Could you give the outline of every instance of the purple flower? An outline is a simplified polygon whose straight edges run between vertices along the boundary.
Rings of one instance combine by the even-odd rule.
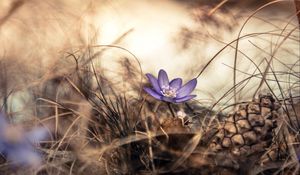
[[[190,95],[190,94],[195,88],[197,83],[197,79],[193,79],[188,82],[184,85],[182,87],[182,79],[180,78],[176,78],[169,82],[168,76],[166,72],[165,71],[161,69],[158,75],[158,79],[156,78],[152,75],[148,73],[146,75],[148,79],[152,86],[152,88],[145,87],[144,90],[149,94],[155,98],[159,100],[166,101],[166,102],[179,103],[187,101],[197,96],[195,95]]]
[[[36,167],[40,165],[42,161],[41,155],[37,151],[35,148],[36,143],[47,136],[47,131],[43,128],[37,128],[33,130],[25,133],[21,127],[14,126],[9,124],[6,119],[4,115],[0,112],[0,153],[9,161],[14,165],[18,165]]]
[[[298,160],[299,163],[300,161],[300,148],[298,148],[296,152]]]

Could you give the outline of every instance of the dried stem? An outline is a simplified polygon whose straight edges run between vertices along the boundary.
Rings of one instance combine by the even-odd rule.
[[[167,104],[170,111],[173,117],[174,118],[175,118],[175,114],[173,109],[171,105],[172,104],[168,102]]]
[[[299,25],[300,27],[300,1],[298,0],[294,0],[295,5],[296,9],[297,16]]]

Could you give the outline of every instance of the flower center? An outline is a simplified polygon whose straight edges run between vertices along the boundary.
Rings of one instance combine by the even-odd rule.
[[[176,89],[173,88],[169,86],[165,87],[166,86],[162,87],[162,92],[161,90],[162,95],[166,97],[175,98],[177,93],[176,94]]]

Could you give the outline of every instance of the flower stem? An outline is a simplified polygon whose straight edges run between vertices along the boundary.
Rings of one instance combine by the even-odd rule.
[[[173,117],[174,118],[175,118],[175,114],[170,102],[167,102],[168,107]]]

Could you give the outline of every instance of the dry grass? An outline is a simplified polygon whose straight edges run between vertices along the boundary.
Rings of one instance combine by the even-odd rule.
[[[188,39],[181,43],[185,50],[191,42],[190,37],[194,40],[204,40],[209,38],[225,46],[219,50],[203,65],[197,65],[190,71],[198,78],[205,78],[206,72],[213,70],[212,63],[223,58],[219,56],[231,49],[234,53],[231,65],[223,65],[232,70],[231,87],[224,92],[219,98],[204,102],[195,100],[182,104],[174,104],[170,107],[175,111],[183,111],[187,114],[188,118],[181,119],[173,115],[166,104],[155,100],[143,92],[142,88],[147,85],[140,62],[136,55],[125,48],[118,45],[132,30],[117,38],[112,45],[96,45],[92,38],[90,44],[66,49],[60,55],[62,59],[57,59],[39,75],[34,70],[39,70],[34,66],[28,66],[9,58],[1,59],[0,77],[2,110],[12,118],[12,122],[23,123],[28,126],[44,125],[52,134],[51,139],[42,142],[39,148],[44,158],[44,164],[36,170],[25,167],[12,168],[2,157],[0,168],[0,174],[36,174],[40,175],[65,174],[210,174],[238,174],[242,172],[255,175],[278,174],[299,174],[300,170],[299,160],[300,152],[300,117],[300,85],[299,80],[300,72],[299,51],[299,25],[294,23],[298,13],[281,21],[283,26],[275,26],[272,31],[249,33],[242,33],[247,27],[248,22],[254,19],[263,20],[255,15],[272,5],[283,2],[277,1],[271,1],[261,6],[245,19],[236,38],[230,42],[226,42],[212,34],[204,37],[199,29],[193,30],[183,29],[179,36]],[[211,141],[227,114],[235,110],[238,105],[247,103],[257,98],[259,93],[270,92],[273,96],[282,106],[282,112],[278,121],[279,125],[273,133],[272,145],[265,150],[264,155],[272,151],[276,154],[275,158],[266,156],[242,158],[252,167],[235,167],[230,165],[240,162],[227,163],[227,159],[236,159],[225,152],[221,154],[214,154],[210,147]],[[234,29],[234,25],[228,24],[221,25],[219,19],[229,11],[222,11],[222,6],[227,4],[224,0],[220,4],[211,8],[204,20],[213,25],[220,25],[228,30]],[[114,53],[121,55],[116,64],[118,68],[113,70],[102,65],[101,60],[105,57],[107,52]],[[4,25],[9,18],[25,1],[16,1],[6,15],[0,19],[0,25]],[[248,40],[247,44],[256,49],[258,59],[251,56],[241,47]],[[269,48],[262,48],[250,39],[256,39],[270,43]],[[245,69],[237,63],[248,62],[251,69]],[[289,62],[280,58],[281,54],[294,60]],[[283,47],[287,42],[294,48],[290,49]],[[272,25],[272,21],[263,21]]]

